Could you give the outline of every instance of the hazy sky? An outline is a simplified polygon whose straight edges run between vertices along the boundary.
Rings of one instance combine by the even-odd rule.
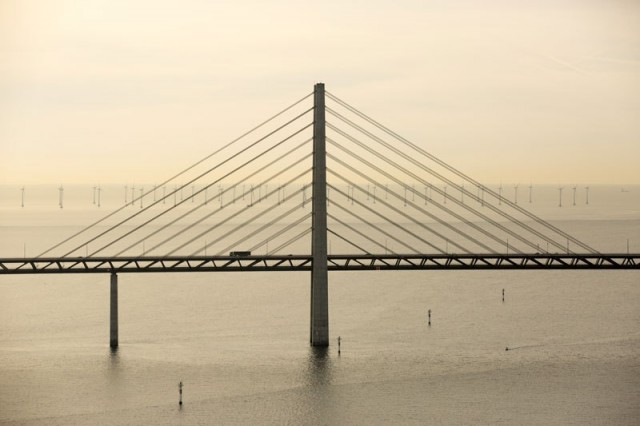
[[[0,0],[0,183],[157,182],[208,153],[309,92],[317,81],[325,82],[327,89],[452,165],[483,182],[562,183],[640,183],[640,2],[635,0],[393,1],[372,0],[364,1],[67,0]]]

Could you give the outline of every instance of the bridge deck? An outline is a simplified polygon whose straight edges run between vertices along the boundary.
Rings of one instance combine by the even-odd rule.
[[[231,256],[114,257],[12,258],[0,258],[0,275],[19,274],[96,273],[123,272],[134,273],[157,272],[216,272],[239,271],[311,271],[312,261],[311,255],[256,255],[243,257]],[[497,269],[512,270],[573,269],[640,269],[640,254],[600,253],[596,254],[425,254],[381,255],[328,255],[328,269],[332,271],[385,270],[489,270]]]

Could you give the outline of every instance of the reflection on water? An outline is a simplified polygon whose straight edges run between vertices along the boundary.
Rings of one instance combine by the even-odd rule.
[[[311,387],[315,389],[319,387],[324,387],[331,384],[332,380],[332,360],[329,355],[329,347],[318,347],[310,346],[309,353],[307,360],[307,386]]]
[[[110,346],[109,350],[109,354],[107,364],[108,362],[108,372],[109,376],[111,376],[118,373],[120,361],[120,357],[119,355],[118,348],[111,348]]]
[[[120,399],[122,392],[121,386],[122,384],[120,358],[118,348],[109,348],[106,363],[106,367],[105,371],[107,384],[108,393],[111,401]]]
[[[332,373],[333,362],[330,348],[326,347],[313,347],[309,347],[307,358],[304,359],[303,372],[301,379],[302,388],[297,399],[295,418],[304,419],[307,424],[325,424],[335,417],[332,411],[333,403],[332,380],[333,371]]]

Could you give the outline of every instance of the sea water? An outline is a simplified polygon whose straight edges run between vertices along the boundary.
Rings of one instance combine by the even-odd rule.
[[[640,416],[640,271],[372,271],[329,273],[331,347],[323,351],[309,347],[309,272],[119,274],[119,350],[109,349],[109,275],[0,275],[0,423],[45,425],[126,424],[546,424],[639,424]],[[610,209],[592,200],[592,211],[584,207],[572,212],[554,210],[550,204],[543,213],[559,227],[601,251],[625,252],[628,238],[631,252],[640,252],[640,219],[637,196]],[[37,252],[73,232],[93,214],[78,208],[73,212],[30,211],[14,205],[1,209],[0,246],[2,256],[21,256],[23,250]],[[183,382],[183,406],[179,406],[178,382]],[[610,199],[621,197],[619,188],[610,188]],[[56,219],[74,216],[67,223]]]

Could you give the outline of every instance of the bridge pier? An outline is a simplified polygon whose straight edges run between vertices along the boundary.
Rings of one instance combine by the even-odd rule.
[[[323,83],[317,83],[314,88],[313,156],[312,205],[312,245],[311,249],[312,257],[310,326],[310,345],[315,346],[329,347],[328,294],[327,243],[326,149],[325,130],[325,91]]]
[[[113,350],[118,347],[118,280],[116,272],[111,272],[110,279],[110,346]]]

